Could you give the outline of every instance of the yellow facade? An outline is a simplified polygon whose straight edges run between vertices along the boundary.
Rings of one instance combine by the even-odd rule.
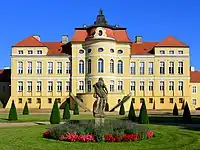
[[[197,90],[200,88],[200,84],[190,82],[190,54],[188,46],[156,46],[153,48],[154,52],[153,54],[133,54],[131,51],[131,47],[130,42],[119,42],[114,38],[109,36],[106,27],[95,27],[95,31],[93,37],[83,41],[77,42],[71,41],[71,55],[48,55],[48,47],[42,46],[30,46],[26,47],[20,46],[12,46],[11,67],[11,95],[6,108],[10,108],[13,99],[17,108],[23,108],[25,103],[28,102],[29,108],[51,108],[55,99],[59,99],[60,105],[64,103],[70,96],[70,92],[81,98],[86,107],[92,110],[95,100],[93,97],[93,89],[92,85],[98,81],[99,77],[103,77],[105,83],[108,89],[108,103],[109,109],[113,108],[125,96],[130,93],[132,95],[128,102],[124,104],[126,111],[129,111],[130,103],[133,100],[135,109],[140,109],[142,99],[144,99],[146,103],[147,109],[173,109],[174,103],[176,103],[181,110],[183,103],[187,101],[191,109],[197,108],[200,104],[198,100],[199,94],[199,89],[196,93],[192,93],[192,86],[196,86]],[[48,63],[52,61],[53,67],[53,73],[49,74],[48,71]],[[37,62],[41,62],[42,66],[41,73],[37,73]],[[48,82],[52,80],[53,86],[52,92],[48,90]],[[28,62],[32,62],[32,73],[28,73]],[[62,87],[61,92],[57,90],[58,82],[62,82]],[[71,70],[66,73],[67,63],[69,61]],[[19,82],[23,82],[23,89],[19,92]],[[41,82],[41,90],[37,91],[37,82]],[[61,63],[62,72],[58,73],[58,63]],[[160,68],[163,63],[164,65],[164,73],[160,73]],[[180,62],[183,64],[182,74],[179,71]],[[32,84],[32,89],[28,91],[28,82]],[[173,62],[173,73],[170,73],[170,66]],[[22,74],[17,71],[20,69],[19,62],[21,62],[21,66]],[[114,72],[112,71],[111,60],[113,61],[114,67]],[[135,64],[134,71],[131,71],[132,64]],[[91,66],[91,72],[88,65],[90,60]],[[120,74],[118,70],[122,66],[122,71]],[[38,50],[42,50],[42,53],[38,54]],[[141,36],[138,44],[142,42]],[[28,54],[31,49],[33,54]],[[65,86],[70,83],[70,88]],[[101,31],[102,35],[96,34]],[[23,51],[23,54],[19,53],[19,51]],[[173,88],[169,86],[173,83]],[[195,98],[197,103],[193,102]],[[164,50],[164,54],[160,52]],[[84,70],[80,71],[80,67]],[[81,67],[81,61],[83,65]]]

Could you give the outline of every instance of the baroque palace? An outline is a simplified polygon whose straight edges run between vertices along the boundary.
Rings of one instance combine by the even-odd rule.
[[[68,42],[68,36],[62,35],[62,41],[54,42],[42,42],[38,35],[30,36],[12,46],[11,63],[11,87],[10,97],[5,108],[10,108],[13,99],[17,108],[23,108],[27,101],[29,108],[52,108],[54,101],[58,101],[60,108],[66,102],[70,103],[71,109],[76,101],[82,109],[92,111],[95,103],[93,84],[97,82],[100,77],[103,78],[108,90],[108,99],[106,107],[106,111],[114,110],[119,102],[126,99],[124,105],[127,112],[130,106],[131,100],[134,104],[135,109],[139,109],[142,101],[146,102],[147,109],[173,109],[174,104],[177,103],[178,108],[181,109],[186,101],[188,102],[190,109],[194,109],[200,106],[199,98],[200,94],[200,72],[196,71],[190,65],[190,55],[189,46],[172,36],[169,36],[162,40],[157,42],[144,42],[141,36],[136,36],[134,41],[130,40],[126,29],[117,25],[113,26],[108,24],[101,9],[93,25],[85,25],[80,28],[76,28],[71,40]]]

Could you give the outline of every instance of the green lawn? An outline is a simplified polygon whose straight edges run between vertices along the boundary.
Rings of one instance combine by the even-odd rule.
[[[131,149],[140,150],[157,150],[161,149],[172,150],[170,149],[177,150],[187,150],[200,149],[200,132],[187,129],[183,129],[183,127],[174,126],[156,125],[147,125],[154,131],[156,135],[153,139],[134,142],[120,143],[81,143],[77,142],[75,143],[63,142],[52,140],[42,138],[42,134],[46,128],[53,125],[41,125],[39,126],[26,127],[22,127],[0,128],[0,140],[1,150],[59,150],[68,150],[66,149],[74,150],[78,149],[85,150],[93,150],[91,149],[100,150],[123,150],[121,149],[127,150]]]

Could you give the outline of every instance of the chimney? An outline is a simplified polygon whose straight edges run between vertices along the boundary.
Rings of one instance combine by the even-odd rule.
[[[135,39],[135,43],[141,43],[142,41],[142,36],[136,36]]]
[[[64,44],[68,43],[68,35],[62,35],[62,43]]]
[[[35,37],[39,42],[40,40],[40,36],[38,35],[33,35],[34,39]]]
[[[195,70],[195,69],[192,65],[190,68],[190,71],[194,72]]]

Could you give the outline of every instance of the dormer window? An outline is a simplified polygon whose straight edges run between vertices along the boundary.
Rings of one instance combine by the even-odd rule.
[[[179,49],[178,54],[183,54],[183,52],[184,51],[180,50]]]
[[[174,52],[175,51],[171,50],[170,49],[169,54],[174,54]]]
[[[103,33],[102,30],[99,30],[99,31],[98,35],[101,36],[102,36]]]
[[[23,54],[23,50],[19,50],[18,53],[19,54]]]
[[[38,50],[37,53],[38,54],[42,54],[42,50]]]
[[[103,48],[98,48],[98,52],[103,52]]]
[[[122,50],[118,50],[118,54],[122,54],[124,52]]]
[[[79,50],[79,53],[82,54],[84,53],[84,50],[80,49],[82,50]]]
[[[32,50],[28,50],[28,54],[33,54],[33,51]]]
[[[110,49],[110,52],[113,53],[114,53],[114,49]]]
[[[160,50],[160,54],[165,54],[165,51],[164,50]]]

